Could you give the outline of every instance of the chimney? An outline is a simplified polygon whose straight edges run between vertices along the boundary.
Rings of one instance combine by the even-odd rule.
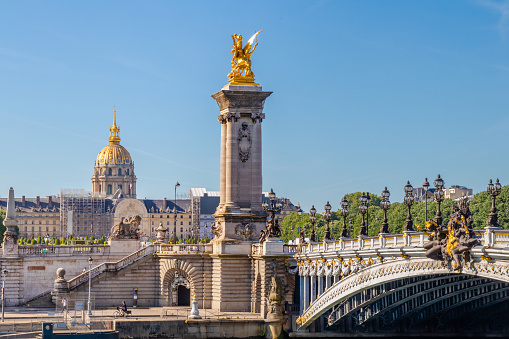
[[[52,202],[52,196],[49,196],[48,199],[48,206],[49,208],[53,207]]]
[[[40,196],[37,196],[36,199],[36,207],[39,208],[40,206]]]
[[[21,203],[22,207],[25,207],[26,203],[26,200],[24,195],[23,194]]]
[[[167,199],[168,198],[164,197],[163,202],[163,211],[165,211],[167,207]]]

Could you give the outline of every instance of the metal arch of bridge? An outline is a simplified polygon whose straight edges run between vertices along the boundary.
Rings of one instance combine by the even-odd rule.
[[[509,296],[509,284],[489,279],[465,275],[450,274],[445,276],[424,276],[404,279],[379,285],[363,291],[339,304],[335,308],[329,316],[329,326],[347,319],[349,315],[355,321],[355,325],[359,326],[369,321],[375,321],[378,328],[386,326],[395,322],[399,322],[408,317],[412,317],[414,323],[428,319],[448,310],[456,309],[465,304],[473,305],[477,308],[488,306],[493,299],[493,295],[497,296],[496,300],[503,300]],[[381,322],[376,322],[379,318]],[[480,298],[481,302],[477,302]]]
[[[309,307],[305,310],[299,319],[301,328],[305,328],[320,316],[341,302],[357,294],[362,291],[387,282],[426,275],[448,274],[454,272],[448,267],[444,266],[442,262],[424,259],[424,249],[406,249],[405,255],[401,248],[391,250],[385,253],[384,257],[395,250],[394,255],[380,263],[373,261],[369,264],[361,257],[362,253],[356,252],[355,257],[360,268],[341,279],[320,295],[316,295],[316,300],[312,300]],[[464,268],[461,273],[476,276],[509,282],[509,251],[505,250],[477,248],[472,251],[472,257],[474,261],[469,268]],[[499,260],[493,263],[492,257],[487,255],[497,256]],[[397,258],[398,253],[405,258],[401,259]],[[314,274],[319,270],[315,268]],[[317,267],[321,264],[317,262]],[[410,251],[412,256],[410,259]]]

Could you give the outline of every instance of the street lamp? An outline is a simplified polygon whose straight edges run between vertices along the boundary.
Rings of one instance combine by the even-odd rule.
[[[407,204],[408,211],[406,220],[405,231],[413,231],[413,224],[411,214],[411,207],[414,201],[413,191],[413,187],[408,180],[407,183],[404,188],[405,193],[404,202],[406,206]]]
[[[315,232],[316,214],[316,210],[314,207],[314,205],[312,205],[312,207],[310,210],[310,221],[312,225],[310,236],[310,242],[314,242],[315,240]]]
[[[498,177],[495,184],[492,183],[492,179],[491,178],[487,188],[488,194],[491,195],[492,199],[492,204],[489,215],[487,221],[487,226],[490,227],[498,227],[498,216],[495,203],[496,196],[498,196],[501,192],[501,183],[500,185]]]
[[[177,223],[177,214],[176,199],[177,201],[176,195],[177,187],[180,187],[180,185],[178,181],[176,182],[174,189],[175,187],[174,204],[174,211],[173,209],[174,215],[174,229],[173,231],[175,239],[174,237],[175,244],[176,243],[176,239],[177,229],[176,225]]]
[[[300,237],[300,235],[302,230],[301,223],[301,216],[303,211],[302,210],[300,206],[300,202],[297,207],[298,207],[297,211],[299,220],[299,224],[298,231]],[[293,225],[292,227],[292,234],[293,232]]]
[[[430,185],[426,177],[424,182],[422,186],[423,186],[424,191],[425,203],[425,216],[424,227],[426,227],[426,222],[428,221],[427,214],[427,193]]]
[[[330,228],[329,226],[331,218],[331,213],[330,215],[331,207],[331,206],[328,201],[324,207],[325,210],[324,217],[326,221],[326,229],[324,235],[324,241],[327,240],[332,240],[330,232]]]
[[[270,216],[269,225],[266,231],[266,238],[271,237],[278,237],[282,234],[275,216],[275,212],[281,211],[282,207],[282,203],[279,201],[275,202],[276,198],[276,194],[274,193],[272,187],[269,195],[270,205],[266,202],[263,203],[262,206],[265,211],[268,212]]]
[[[88,261],[89,265],[89,283],[88,300],[88,314],[89,316],[92,315],[91,308],[91,285],[92,273],[91,269],[93,260],[92,257],[89,257]]]
[[[348,232],[346,224],[346,218],[348,215],[348,208],[349,204],[345,197],[344,196],[341,202],[341,215],[343,218],[343,223],[342,228],[341,237],[344,238],[348,237]]]
[[[382,192],[382,200],[379,206],[383,209],[384,213],[384,217],[381,226],[380,233],[390,233],[389,226],[388,228],[387,211],[390,206],[390,200],[389,202],[390,193],[386,186],[385,188]]]
[[[5,280],[8,272],[5,268],[3,271],[2,269],[2,315],[1,319],[3,323],[4,321],[4,313],[5,295]]]
[[[434,199],[437,203],[437,209],[435,217],[435,221],[438,226],[441,226],[443,221],[441,213],[440,205],[441,203],[444,199],[445,194],[443,190],[444,186],[444,182],[442,178],[441,179],[440,174],[439,173],[437,179],[435,179],[434,184],[434,185],[436,189],[434,193]]]
[[[359,232],[359,236],[367,236],[368,234],[365,222],[365,215],[367,211],[368,208],[366,204],[368,200],[366,195],[364,194],[366,193],[361,193],[363,194],[359,197],[360,207],[359,205],[359,210],[362,216],[362,219]]]
[[[371,198],[369,194],[369,192],[367,192],[366,195],[366,205],[367,209],[366,210],[366,235],[368,235],[369,229],[369,203]]]

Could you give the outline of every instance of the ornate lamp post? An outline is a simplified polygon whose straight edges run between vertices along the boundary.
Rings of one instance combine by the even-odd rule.
[[[498,216],[495,203],[496,196],[498,196],[501,192],[501,183],[500,185],[498,177],[495,184],[492,183],[492,179],[491,178],[487,188],[488,194],[491,195],[492,199],[492,204],[489,215],[487,221],[487,226],[490,227],[498,227]]]
[[[174,211],[173,209],[174,215],[174,225],[173,234],[175,243],[176,243],[177,233],[177,225],[176,227],[177,221],[177,214],[176,199],[177,201],[176,195],[177,187],[181,186],[180,185],[178,181],[177,182],[175,185],[175,192],[174,199],[175,197],[174,204]]]
[[[369,192],[367,192],[366,195],[366,205],[367,209],[366,210],[366,235],[368,235],[369,229],[369,203],[371,198],[369,194]]]
[[[424,227],[426,227],[426,221],[428,221],[427,214],[427,193],[430,185],[426,177],[424,182],[422,186],[423,186],[424,191],[425,203],[425,218]]]
[[[411,207],[414,201],[413,191],[413,187],[410,185],[409,181],[407,181],[407,185],[405,185],[404,189],[405,193],[404,202],[406,206],[407,204],[408,210],[407,216],[406,220],[405,231],[413,231],[413,224],[411,214]]]
[[[441,179],[440,174],[439,173],[437,179],[435,179],[434,184],[434,185],[436,189],[434,193],[434,199],[437,203],[437,209],[435,217],[435,221],[438,226],[442,226],[442,217],[440,207],[441,202],[445,199],[444,198],[445,194],[443,190],[444,186],[444,182],[442,178]]]
[[[299,236],[302,230],[301,223],[301,216],[303,211],[302,210],[300,206],[300,202],[297,207],[298,207],[297,211],[299,220],[299,226],[298,228]],[[293,229],[292,230],[293,232]]]
[[[88,314],[89,316],[92,315],[91,308],[91,285],[92,273],[91,269],[93,260],[90,256],[88,260],[89,264],[89,283],[88,300]]]
[[[312,225],[312,227],[310,235],[310,241],[314,242],[316,237],[315,234],[316,212],[316,210],[313,205],[311,209],[310,210],[310,221]]]
[[[359,205],[359,210],[362,216],[362,219],[359,232],[359,236],[367,236],[368,234],[365,222],[365,215],[367,211],[368,208],[366,204],[368,200],[364,192],[363,194],[359,197],[360,207]]]
[[[267,237],[278,237],[281,235],[281,231],[279,227],[278,223],[275,217],[275,213],[281,211],[282,205],[281,201],[276,201],[276,195],[271,187],[269,195],[270,205],[265,201],[262,205],[263,209],[268,212],[270,216],[269,225],[267,231]]]
[[[331,213],[330,215],[331,207],[331,206],[328,201],[324,207],[325,210],[324,217],[326,221],[326,229],[324,235],[324,241],[327,240],[332,240],[330,232],[330,228],[329,226],[331,218]]]
[[[383,209],[384,213],[384,217],[382,221],[380,232],[381,233],[390,233],[388,225],[387,214],[387,210],[388,210],[390,206],[390,200],[389,202],[390,193],[386,186],[385,188],[382,192],[382,200],[379,206]]]
[[[342,228],[341,237],[344,238],[348,237],[348,232],[346,224],[346,218],[348,215],[348,208],[349,204],[345,197],[344,197],[341,202],[341,215],[343,218],[343,223]]]

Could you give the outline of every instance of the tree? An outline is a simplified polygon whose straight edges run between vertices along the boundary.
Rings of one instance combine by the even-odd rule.
[[[4,210],[0,210],[0,242],[3,242],[4,232],[5,234],[6,228],[3,223],[3,219],[4,220],[6,216],[6,212]]]

